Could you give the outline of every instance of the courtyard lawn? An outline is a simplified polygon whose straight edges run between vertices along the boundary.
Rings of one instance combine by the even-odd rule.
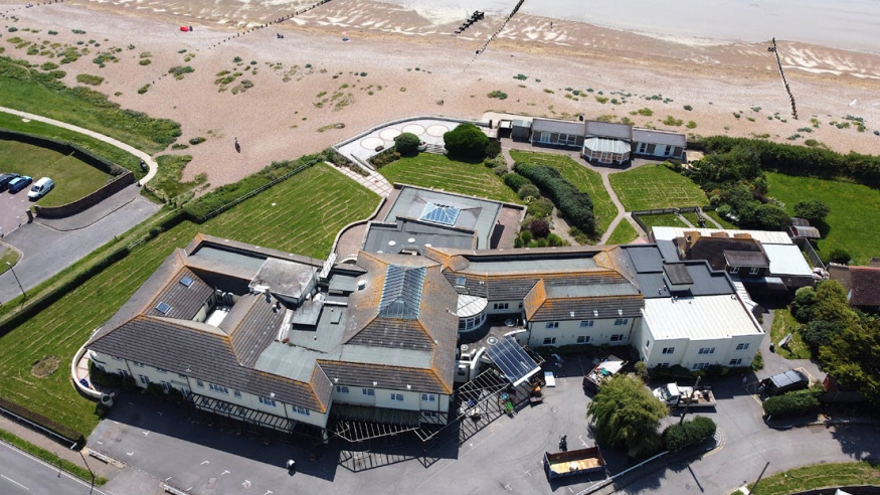
[[[111,175],[75,158],[41,147],[14,141],[0,140],[0,156],[4,157],[3,164],[4,172],[12,172],[32,177],[34,182],[43,177],[50,177],[55,182],[55,187],[36,203],[45,206],[57,206],[66,204],[79,199],[103,186]]]
[[[755,495],[782,495],[816,489],[843,486],[876,485],[878,477],[880,477],[880,468],[873,466],[867,462],[853,462],[849,463],[837,463],[821,464],[799,468],[770,476],[761,480],[757,488],[751,492]],[[749,488],[753,488],[750,483]]]
[[[880,192],[863,185],[795,176],[766,172],[769,185],[769,195],[785,203],[787,212],[792,213],[794,204],[801,200],[816,199],[823,201],[830,207],[830,213],[826,219],[827,226],[818,226],[824,237],[818,243],[818,251],[823,260],[833,248],[843,248],[849,252],[855,264],[866,266],[872,257],[880,256]]]
[[[552,167],[560,171],[563,177],[574,185],[580,190],[589,194],[593,202],[593,209],[596,220],[597,233],[599,237],[606,231],[618,212],[603,183],[601,175],[574,160],[569,155],[514,150],[509,152],[515,162],[522,162]]]
[[[720,216],[716,211],[705,211],[704,209],[704,214],[709,217],[710,217],[720,224],[722,228],[727,229],[735,229],[739,228],[736,225]],[[707,222],[707,227],[708,227],[711,222]]]
[[[413,157],[404,157],[378,170],[390,183],[403,183],[423,187],[441,189],[447,192],[483,197],[494,200],[517,203],[522,203],[517,194],[504,184],[492,170],[481,163],[469,163],[455,160],[443,155],[422,153]]]
[[[772,343],[777,344],[788,334],[791,333],[792,337],[787,349],[777,346],[775,352],[779,355],[787,359],[812,359],[811,349],[804,343],[798,330],[800,325],[791,314],[788,307],[774,309],[774,318],[771,327],[770,337]]]
[[[664,226],[688,228],[688,225],[675,214],[669,213],[670,214],[647,215],[640,215],[639,218],[646,226],[648,230],[647,234],[650,234],[650,228],[657,226]]]
[[[623,218],[607,240],[606,245],[612,245],[627,244],[637,239],[639,235],[637,231],[628,220]]]
[[[627,211],[644,210],[675,207],[700,206],[708,205],[708,201],[704,192],[691,180],[661,165],[645,165],[626,172],[616,173],[609,176],[610,182],[617,196]]]
[[[94,415],[95,403],[80,397],[69,382],[69,365],[74,353],[89,337],[92,331],[103,324],[137,289],[172,251],[189,243],[197,232],[229,237],[235,240],[319,258],[325,258],[339,229],[350,222],[367,217],[379,203],[379,197],[323,164],[319,164],[244,202],[202,225],[184,222],[136,248],[126,257],[72,290],[50,306],[0,338],[0,369],[4,370],[4,380],[0,380],[0,396],[39,412],[64,425],[88,435],[97,424],[98,418]],[[39,378],[31,373],[31,366],[43,357],[60,357],[59,369],[47,377]]]
[[[80,133],[37,121],[23,122],[20,117],[0,112],[0,128],[46,137],[75,144],[103,158],[134,172],[138,180],[146,174],[140,168],[138,158],[116,147]]]

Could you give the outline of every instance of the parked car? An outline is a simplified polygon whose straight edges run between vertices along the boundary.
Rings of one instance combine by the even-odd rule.
[[[22,190],[26,187],[32,183],[32,178],[28,176],[18,176],[8,183],[8,189],[10,193],[16,193]]]
[[[806,374],[798,370],[791,370],[772,376],[761,381],[761,384],[764,388],[764,396],[771,397],[793,391],[805,389],[809,388],[810,384],[810,379]]]
[[[49,177],[44,177],[35,182],[31,188],[28,194],[29,200],[34,201],[38,200],[50,191],[54,186],[54,182]]]
[[[10,173],[0,175],[0,191],[5,190],[8,186],[9,182],[18,177],[20,174]]]

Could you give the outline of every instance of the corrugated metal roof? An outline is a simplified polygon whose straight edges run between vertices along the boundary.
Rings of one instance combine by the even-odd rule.
[[[580,122],[553,120],[549,119],[536,118],[532,120],[531,132],[544,132],[559,133],[582,136],[584,132],[584,124]]]
[[[584,140],[584,147],[592,151],[619,154],[631,153],[631,147],[629,143],[620,140],[595,137]]]
[[[796,245],[783,245],[765,244],[763,247],[769,260],[770,274],[777,275],[812,276],[813,272],[800,250]]]
[[[665,145],[669,145],[682,148],[686,148],[687,143],[685,135],[676,133],[634,128],[632,131],[632,140],[636,143],[643,143]]]
[[[655,339],[670,339],[685,338],[697,340],[723,338],[734,336],[764,333],[736,295],[732,295],[705,296],[686,298],[654,298],[645,300],[644,319]]]
[[[748,234],[754,239],[759,241],[763,244],[794,244],[787,232],[781,231],[776,231],[721,229],[693,228],[667,227],[652,227],[652,234],[655,240],[664,240],[671,241],[679,237],[684,237],[684,233],[694,231],[698,232],[702,236],[710,236],[714,233],[725,232],[732,236],[738,234]]]

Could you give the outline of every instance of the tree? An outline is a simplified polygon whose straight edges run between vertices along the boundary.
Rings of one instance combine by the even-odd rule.
[[[849,252],[842,248],[832,248],[829,253],[829,261],[832,262],[842,264],[847,264],[851,261],[851,256]]]
[[[856,315],[849,305],[846,291],[840,283],[834,280],[827,280],[818,284],[812,307],[812,315],[814,320],[821,320],[834,323],[847,324],[851,324]]]
[[[880,405],[880,320],[866,317],[859,322],[843,327],[836,336],[832,338],[830,344],[820,349],[820,358],[827,373],[835,378],[842,387],[858,390],[866,400],[876,407]]]
[[[804,323],[808,322],[812,317],[812,306],[815,301],[816,293],[812,287],[801,287],[796,291],[794,299],[791,304],[791,313],[797,321]]]
[[[550,233],[550,229],[549,225],[547,221],[542,219],[532,219],[528,226],[528,230],[533,234],[534,238],[546,238]]]
[[[599,442],[611,446],[624,446],[637,458],[645,457],[655,452],[662,444],[658,430],[661,419],[668,414],[667,406],[655,397],[642,381],[635,376],[618,374],[604,383],[588,407],[587,412],[593,422]]]
[[[518,193],[519,197],[524,200],[529,197],[536,198],[540,198],[540,192],[538,187],[530,183],[524,185],[519,188]]]
[[[794,206],[794,213],[796,217],[800,217],[809,220],[813,225],[822,223],[830,212],[830,207],[825,203],[819,200],[812,199],[797,202]]]
[[[452,156],[481,159],[486,156],[486,152],[489,145],[489,139],[487,135],[474,124],[466,123],[458,126],[454,129],[445,133],[443,137],[444,138],[445,148]]]
[[[420,138],[416,134],[406,132],[394,137],[395,147],[397,151],[404,155],[409,155],[417,153],[420,142]]]
[[[778,206],[771,204],[762,204],[756,208],[756,222],[760,227],[772,230],[784,230],[791,225],[791,221],[790,217],[786,211]]]

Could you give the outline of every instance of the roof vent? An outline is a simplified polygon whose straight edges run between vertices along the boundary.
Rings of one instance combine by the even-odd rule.
[[[598,309],[593,311],[594,317],[598,317],[599,315]]]
[[[334,380],[333,378],[334,383],[338,383],[339,380],[338,377],[334,377]]]
[[[396,245],[396,241],[392,240],[391,240],[387,242],[389,246],[394,246]]]
[[[161,302],[154,308],[158,311],[164,315],[168,314],[172,308],[170,305],[164,302]]]
[[[411,390],[412,388],[413,387],[409,384],[406,385],[407,389],[407,390]]]
[[[622,309],[618,309],[618,315],[621,316],[622,316],[623,312]]]
[[[416,239],[411,237],[407,239],[408,244],[409,243],[412,244],[416,242]]]
[[[185,276],[178,282],[181,284],[185,286],[186,287],[190,287],[194,282],[194,281],[191,277],[187,276]]]
[[[365,288],[367,283],[365,279],[359,279],[357,283],[357,288],[359,291],[364,289]]]
[[[573,317],[571,318],[575,317],[575,313],[574,311],[570,311],[570,317]]]
[[[377,381],[373,381],[372,383],[375,388],[378,384],[378,382]]]

